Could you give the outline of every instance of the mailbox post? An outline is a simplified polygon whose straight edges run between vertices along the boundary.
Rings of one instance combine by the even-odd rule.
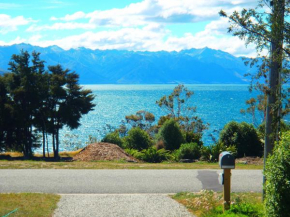
[[[230,209],[230,203],[231,181],[231,169],[235,169],[235,160],[234,158],[229,152],[225,151],[226,152],[222,152],[219,156],[219,162],[220,168],[224,170],[222,174],[221,173],[219,178],[220,184],[224,185],[224,192],[223,190],[224,198],[224,211]]]

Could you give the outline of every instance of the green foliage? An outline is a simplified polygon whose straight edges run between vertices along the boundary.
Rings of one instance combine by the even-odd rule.
[[[123,143],[124,143],[122,138],[120,138],[119,134],[116,130],[115,132],[108,133],[102,140],[102,142],[105,142],[115,144],[121,147],[123,147]]]
[[[265,205],[266,217],[288,217],[290,213],[290,168],[290,131],[289,131],[283,135],[280,143],[276,145],[272,155],[268,157],[266,164],[266,169],[265,173],[266,179],[265,191],[266,191]]]
[[[177,154],[178,159],[199,159],[201,156],[201,151],[200,146],[196,143],[186,143],[181,145],[176,154]]]
[[[235,157],[237,154],[237,150],[235,146],[233,145],[226,147],[223,143],[219,142],[213,145],[207,146],[205,146],[201,147],[201,158],[204,160],[211,162],[217,162],[219,158],[219,154],[224,151],[228,151],[234,155]]]
[[[150,147],[152,148],[142,150],[140,159],[146,162],[155,163],[159,163],[163,161],[169,160],[171,159],[171,155],[170,155],[169,151],[168,151],[164,149],[157,150],[155,147]]]
[[[290,124],[287,124],[285,121],[281,120],[280,125],[280,134],[284,135],[283,134],[283,133],[289,131],[290,129]],[[260,139],[264,140],[265,138],[265,122],[264,122],[260,125],[259,126],[257,130],[258,130],[258,132]]]
[[[3,122],[6,129],[1,129],[0,138],[0,149],[5,142],[6,145],[5,150],[10,149],[23,152],[26,158],[32,156],[33,148],[40,146],[38,139],[38,135],[42,134],[43,154],[45,157],[45,145],[47,141],[47,136],[49,133],[52,137],[54,156],[58,158],[59,144],[59,131],[65,126],[75,130],[80,124],[80,118],[85,114],[92,110],[94,106],[92,102],[94,98],[90,90],[83,90],[78,83],[79,77],[75,72],[70,72],[68,69],[64,70],[60,65],[52,66],[48,66],[48,71],[45,71],[44,61],[40,60],[40,53],[33,52],[31,56],[25,51],[21,51],[20,55],[13,55],[9,64],[10,73],[6,73],[0,77],[0,90],[1,88],[0,101],[2,106],[0,106],[0,126]]]
[[[202,133],[203,130],[207,128],[207,126],[203,124],[202,120],[198,117],[193,114],[196,112],[196,107],[190,106],[189,101],[191,97],[194,93],[186,88],[184,85],[179,84],[179,85],[175,87],[172,93],[168,96],[164,96],[159,100],[155,103],[167,114],[159,118],[158,125],[160,126],[164,124],[166,120],[171,118],[178,122],[180,126],[184,131],[189,132]]]
[[[164,149],[157,150],[155,147],[151,147],[147,149],[143,149],[142,151],[139,151],[135,149],[125,149],[125,152],[134,157],[137,159],[147,162],[152,163],[159,163],[163,161],[171,160],[172,158],[172,154],[171,156],[170,152]]]
[[[202,134],[200,133],[195,133],[190,131],[186,131],[184,132],[183,130],[183,136],[185,140],[186,143],[196,143],[201,147],[203,145],[202,138]]]
[[[136,149],[140,151],[141,150],[146,149],[152,146],[153,143],[150,138],[147,132],[143,130],[138,127],[134,128],[133,128],[128,132],[128,136],[125,137],[125,147],[131,149]]]
[[[238,123],[233,121],[225,125],[224,129],[221,131],[220,136],[220,143],[222,143],[227,147],[235,145],[237,149],[237,157],[250,156],[261,156],[262,154],[263,147],[256,130],[253,126],[244,122],[242,123]]]
[[[171,119],[169,120],[167,120],[160,129],[157,135],[157,140],[160,140],[164,142],[166,150],[172,150],[179,149],[179,148],[181,144],[184,140],[183,136],[178,123],[175,120]]]

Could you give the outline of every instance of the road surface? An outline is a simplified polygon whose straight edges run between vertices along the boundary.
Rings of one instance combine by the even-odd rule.
[[[9,193],[32,192],[46,193],[67,194],[157,194],[164,194],[182,192],[186,191],[193,192],[197,192],[203,189],[218,191],[222,191],[222,187],[218,182],[218,174],[223,170],[74,170],[68,169],[64,170],[60,169],[36,169],[10,170],[2,169],[0,172],[0,193]],[[262,192],[262,170],[232,170],[232,192],[248,192],[246,191]]]

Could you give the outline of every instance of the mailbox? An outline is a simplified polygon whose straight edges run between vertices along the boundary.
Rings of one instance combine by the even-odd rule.
[[[234,169],[235,167],[235,160],[234,158],[229,152],[225,151],[223,152],[219,155],[219,164],[221,169]]]

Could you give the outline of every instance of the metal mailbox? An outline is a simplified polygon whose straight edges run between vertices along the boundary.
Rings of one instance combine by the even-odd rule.
[[[223,152],[219,155],[219,165],[221,169],[235,169],[235,159],[230,152],[225,151]]]

